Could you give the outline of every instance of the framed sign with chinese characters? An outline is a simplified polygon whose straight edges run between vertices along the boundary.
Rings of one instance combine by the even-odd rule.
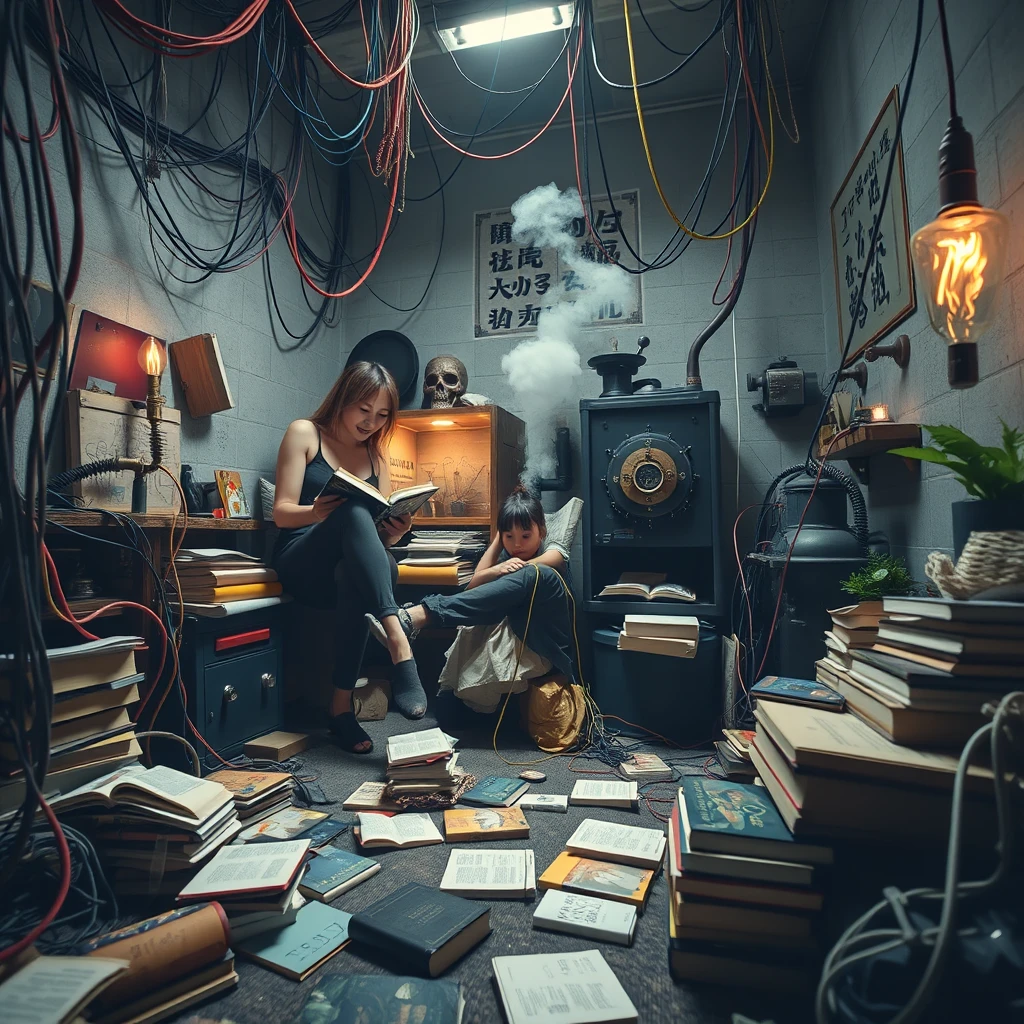
[[[853,339],[844,366],[855,362],[867,348],[912,314],[916,306],[910,248],[909,227],[902,146],[896,132],[899,114],[898,87],[892,88],[832,204],[831,217],[840,355],[854,323]],[[896,151],[890,190],[876,240],[876,252],[861,301],[857,303],[861,276],[867,261],[870,236],[880,208],[882,189],[894,146]]]
[[[573,287],[580,287],[572,270],[564,265],[556,249],[543,249],[520,245],[512,241],[513,220],[510,208],[476,213],[474,242],[475,270],[474,334],[476,338],[536,333],[539,314],[552,303],[549,295],[560,283],[565,291],[565,298],[571,300]],[[583,257],[600,262],[621,259],[628,265],[636,262],[631,252],[640,253],[638,190],[611,193],[615,209],[607,196],[594,198],[590,208],[593,227],[601,241],[600,246],[591,238],[582,211],[569,226]],[[631,298],[625,309],[612,302],[603,305],[592,325],[643,324],[642,275],[630,275]]]

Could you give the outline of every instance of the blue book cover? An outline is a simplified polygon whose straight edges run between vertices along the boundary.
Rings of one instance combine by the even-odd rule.
[[[368,871],[375,873],[380,866],[378,861],[330,846],[326,846],[320,849],[309,861],[309,867],[300,884],[301,890],[309,890],[320,897],[330,893]]]
[[[304,1004],[298,1024],[322,1024],[326,1021],[359,1021],[368,1024],[457,1024],[462,1018],[462,997],[459,982],[431,980],[407,976],[379,975],[343,975],[327,978],[319,982]]]
[[[309,840],[312,848],[317,848],[325,845],[348,829],[349,823],[331,817],[313,825],[299,836]]]
[[[465,803],[492,806],[508,807],[523,792],[529,790],[529,783],[522,780],[495,776],[490,776],[480,780],[477,784],[461,796],[460,801]]]
[[[750,691],[752,697],[813,706],[829,710],[842,710],[845,704],[845,697],[837,691],[820,682],[790,677],[766,676],[755,684]]]
[[[235,952],[295,980],[302,981],[324,962],[349,943],[349,925],[352,915],[323,903],[311,902],[300,909],[295,922],[275,931],[261,933],[232,944]]]

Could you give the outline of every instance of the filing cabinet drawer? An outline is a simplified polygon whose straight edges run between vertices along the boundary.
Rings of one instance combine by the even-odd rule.
[[[224,756],[236,753],[247,740],[279,727],[281,716],[280,659],[277,649],[267,649],[206,666],[203,670],[203,692],[204,718],[202,730],[208,742]]]

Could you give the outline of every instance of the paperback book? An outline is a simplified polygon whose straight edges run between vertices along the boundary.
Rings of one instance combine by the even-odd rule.
[[[468,898],[482,898],[519,899],[534,895],[537,889],[534,850],[477,850],[453,849],[439,887],[441,891]]]
[[[538,929],[562,932],[600,941],[605,941],[626,946],[632,945],[637,919],[637,911],[635,907],[587,895],[549,889],[542,898],[533,914],[533,926]]]
[[[459,842],[529,838],[530,827],[522,810],[518,807],[490,807],[472,810],[457,808],[444,811],[445,836],[449,843]]]
[[[656,873],[653,869],[621,864],[579,856],[564,851],[547,867],[538,880],[539,888],[543,890],[554,889],[585,894],[630,905],[642,913],[646,905]]]
[[[604,780],[585,780],[581,779],[576,781],[569,799],[570,804],[610,807],[633,809],[638,804],[638,786],[636,781]]]

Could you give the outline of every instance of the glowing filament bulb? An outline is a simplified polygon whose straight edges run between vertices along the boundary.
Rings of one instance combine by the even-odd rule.
[[[166,352],[163,346],[152,336],[146,338],[139,349],[138,360],[140,366],[149,376],[160,376],[166,366]]]

